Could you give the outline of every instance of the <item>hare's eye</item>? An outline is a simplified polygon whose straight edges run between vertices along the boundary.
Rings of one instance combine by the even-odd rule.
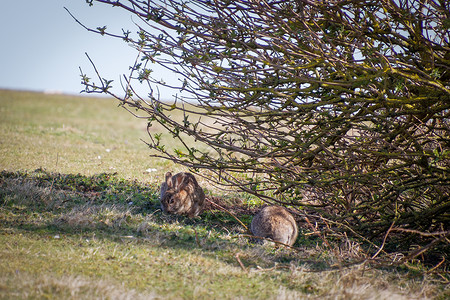
[[[172,198],[170,198],[168,202],[169,204],[173,204],[174,203],[174,199]]]

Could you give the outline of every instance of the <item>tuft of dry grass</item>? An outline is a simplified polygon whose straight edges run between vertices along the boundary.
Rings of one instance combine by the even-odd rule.
[[[150,293],[145,294],[139,293],[135,290],[124,287],[126,286],[104,280],[97,280],[87,279],[80,276],[75,277],[66,275],[56,277],[51,275],[35,276],[22,272],[16,272],[0,277],[0,299],[44,299],[48,298],[57,299],[117,299],[121,300],[142,299],[161,299],[157,295]]]

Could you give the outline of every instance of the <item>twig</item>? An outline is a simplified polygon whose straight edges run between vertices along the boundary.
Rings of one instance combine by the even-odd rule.
[[[445,262],[445,257],[443,256],[441,261],[435,266],[426,272],[428,274],[432,272]]]
[[[105,86],[101,77],[98,70],[97,69],[94,63],[90,57],[89,56],[87,52],[85,52],[85,54],[90,62],[99,80],[102,85],[102,91],[105,91]]]
[[[366,237],[357,232],[350,226],[344,223],[339,222],[324,218],[323,216],[320,216],[321,219],[333,224],[334,224],[339,227],[343,227],[350,231],[353,234],[367,243],[371,245],[376,248],[379,248],[379,246]],[[306,235],[308,235],[317,234],[315,228],[313,228],[314,232],[305,234]],[[304,214],[297,213],[297,215],[301,216],[306,218],[306,214],[302,213]],[[387,254],[384,250],[381,251]],[[311,223],[310,226],[312,226]]]
[[[330,245],[326,239],[322,235],[312,224],[307,216],[305,214],[304,218],[305,220],[314,232],[316,234],[321,238],[319,239],[322,239],[327,246],[328,248],[332,249]]]
[[[399,264],[405,263],[405,262],[414,258],[425,252],[430,248],[441,241],[449,236],[450,236],[450,231],[445,235],[441,236],[441,237],[434,240],[430,243],[427,245],[414,251],[399,261]]]
[[[335,248],[332,248],[325,236],[322,235],[312,224],[309,220],[307,216],[304,216],[305,219],[308,224],[312,229],[326,245],[331,251],[335,253],[335,255],[338,261],[338,266],[341,271],[342,268],[342,261],[341,256]],[[331,230],[327,222],[321,217],[322,220],[330,230]]]
[[[112,37],[123,39],[125,37],[118,35],[112,34],[105,31],[95,30],[90,28],[85,25],[80,21],[65,7],[64,8],[75,21],[81,26],[88,31],[91,32],[97,33],[102,35],[106,35]]]
[[[450,231],[445,231],[429,233],[423,232],[416,230],[401,228],[392,228],[392,231],[396,231],[412,233],[418,234],[422,236],[428,236],[426,237],[432,236],[445,235],[450,233]]]
[[[371,259],[375,259],[383,249],[384,247],[388,236],[391,231],[392,230],[395,223],[395,220],[394,220],[391,225],[387,232],[386,233],[383,240],[382,244],[377,252],[373,255]]]
[[[240,253],[238,253],[240,252],[236,253],[235,257],[243,271],[246,272],[247,272],[247,270],[245,266],[243,264],[239,257]]]
[[[443,283],[445,284],[449,284],[450,282],[443,274],[439,273],[436,274],[443,279]]]
[[[246,231],[249,231],[248,227],[239,219],[231,212],[225,208],[221,206],[218,204],[217,204],[206,198],[207,201],[223,210],[229,214],[236,220],[244,227]]]
[[[305,219],[308,224],[314,232],[315,234],[319,236],[320,239],[322,239],[328,248],[332,249],[331,245],[329,244],[327,240],[312,224],[307,216],[304,216]],[[326,225],[329,229],[329,226],[323,218],[321,216],[322,221],[325,222]]]
[[[201,247],[201,246],[198,236],[197,232],[195,228],[193,228],[195,235],[195,239],[197,244],[200,249]]]
[[[249,234],[241,234],[240,236],[251,238],[252,238],[269,241],[274,243],[280,245],[293,249],[299,252],[303,251],[302,249],[292,246],[289,245],[278,241],[276,241],[272,239],[264,237],[256,236]]]

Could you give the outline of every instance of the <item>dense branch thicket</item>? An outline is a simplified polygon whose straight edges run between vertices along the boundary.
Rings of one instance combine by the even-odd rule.
[[[165,126],[173,138],[180,139],[185,148],[171,149],[162,144],[160,135],[151,133],[149,146],[155,150],[154,155],[166,158],[196,170],[207,169],[214,175],[210,179],[238,187],[267,201],[310,211],[367,237],[381,237],[390,229],[424,233],[449,234],[450,215],[450,2],[417,0],[319,1],[310,0],[282,1],[225,0],[159,1],[113,1],[98,0],[86,2],[100,2],[123,8],[136,15],[137,34],[126,31],[121,34],[113,34],[100,27],[93,31],[121,38],[136,48],[140,55],[129,76],[123,77],[124,96],[115,95],[127,108],[136,108],[144,116]],[[153,91],[158,84],[170,86],[179,91],[178,104],[187,101],[198,107],[188,110],[182,106],[160,101]],[[179,79],[178,86],[172,82],[165,83],[152,77],[152,64],[159,64],[173,71]],[[110,80],[96,85],[83,75],[86,91],[110,93]],[[135,95],[133,84],[148,83],[150,95]],[[169,115],[176,109],[185,109],[185,118],[181,121],[174,121]],[[187,137],[195,138],[196,144],[189,143]]]

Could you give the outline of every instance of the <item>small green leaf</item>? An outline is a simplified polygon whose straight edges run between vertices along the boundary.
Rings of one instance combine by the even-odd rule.
[[[107,26],[102,26],[104,27],[97,27],[97,30],[101,33],[99,34],[104,35],[106,32]]]

